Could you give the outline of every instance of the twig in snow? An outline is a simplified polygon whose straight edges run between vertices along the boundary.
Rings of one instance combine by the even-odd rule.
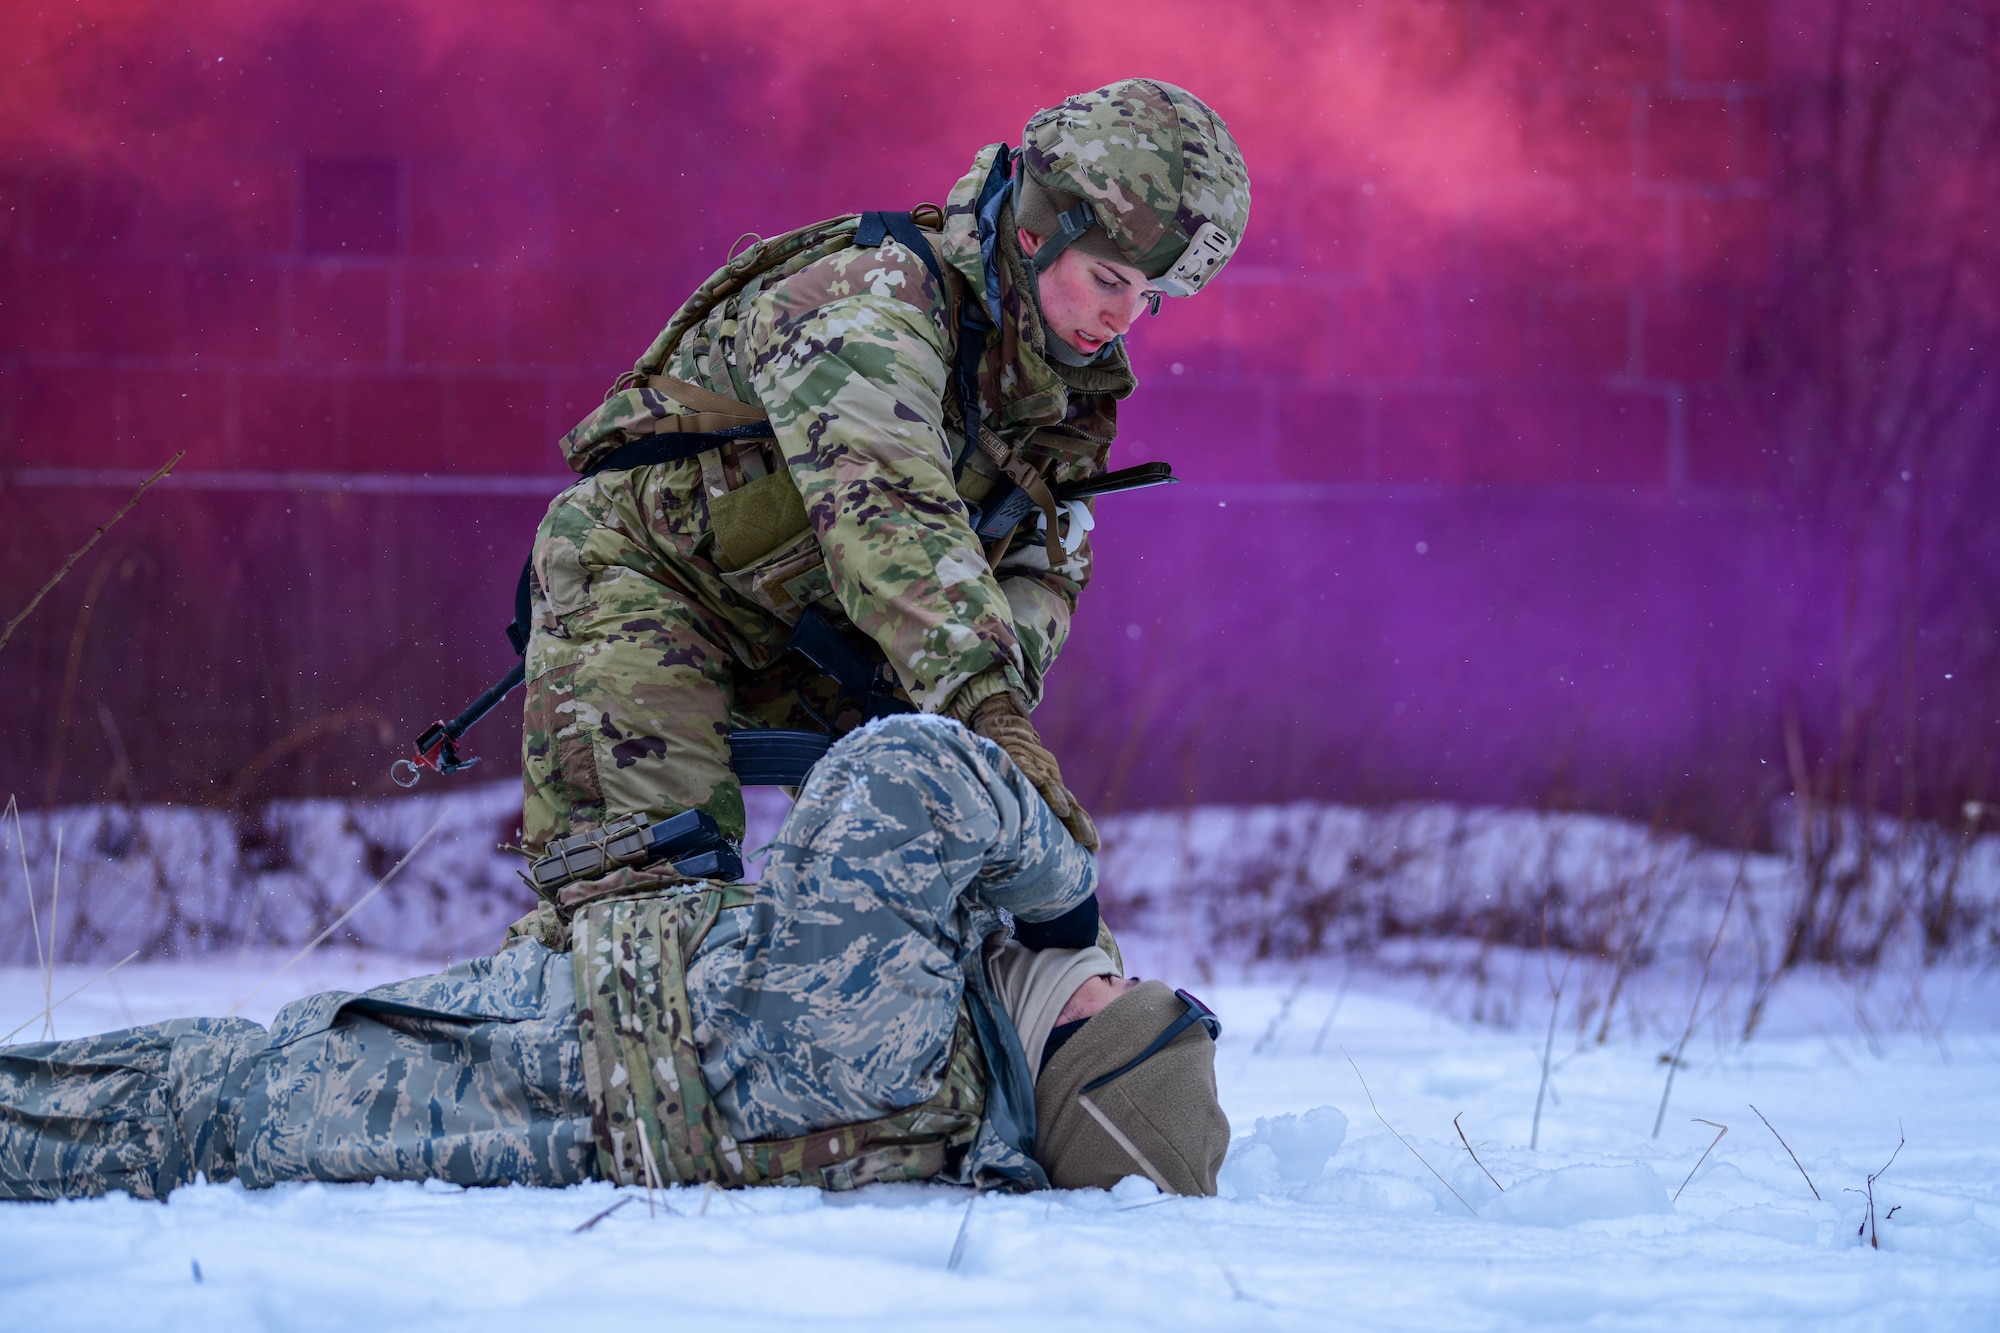
[[[1321,1053],[1325,1039],[1331,1030],[1344,999],[1353,972],[1350,964],[1343,968],[1343,974],[1340,986],[1316,1036],[1312,1048],[1312,1054],[1316,1057]]]
[[[969,1227],[979,1194],[975,1187],[964,1213],[947,1264],[947,1271],[956,1272],[962,1260],[969,1236]]]
[[[1718,1129],[1718,1133],[1704,1151],[1673,1196],[1672,1202],[1677,1202],[1679,1197],[1707,1157],[1728,1131],[1728,1126],[1697,1117],[1690,1120],[1694,1123],[1702,1123]]]
[[[376,884],[283,965],[234,1005],[225,1016],[232,1016],[330,936],[388,884],[425,844],[441,825],[447,812],[442,810],[432,824],[404,855]]]
[[[718,1186],[712,1181],[703,1181],[704,1191],[703,1200],[699,1215],[706,1216],[710,1200],[715,1197],[720,1197],[736,1211],[741,1212],[746,1211],[745,1206],[734,1197],[733,1193]]]
[[[52,997],[53,975],[57,960],[58,934],[57,930],[60,896],[60,876],[64,828],[59,822],[57,827],[53,873],[52,877],[49,937],[46,967],[44,971],[44,1032],[47,1039],[55,1039],[52,1016],[54,1007]]]
[[[1505,1187],[1499,1183],[1490,1171],[1477,1156],[1459,1123],[1464,1112],[1460,1112],[1453,1120],[1454,1127],[1458,1134],[1468,1153],[1497,1189],[1505,1193]]]
[[[1872,1248],[1879,1249],[1879,1232],[1875,1216],[1874,1183],[1890,1169],[1906,1142],[1902,1127],[1899,1121],[1899,1142],[1887,1163],[1880,1170],[1866,1177],[1867,1216],[1856,1236],[1866,1233]]]
[[[646,1196],[650,1218],[656,1217],[654,1191],[660,1180],[654,1153],[650,1143],[650,1136],[646,1131],[645,1125],[642,1121],[635,1127],[640,1144],[642,1160],[646,1173]]]
[[[1083,1108],[1132,1159],[1159,1190],[1178,1205],[1180,1200],[1161,1172],[1136,1145],[1087,1095],[1078,1094],[1078,1102]],[[1195,1233],[1224,1277],[1235,1299],[1265,1305],[1246,1293],[1205,1232],[1185,1210],[1176,1211]]]
[[[1270,1308],[1276,1308],[1248,1294],[1243,1288],[1204,1229],[1199,1226],[1178,1195],[1169,1195],[1177,1214],[1190,1228],[1205,1248],[1231,1290],[1233,1299]]]
[[[1784,1147],[1808,1185],[1816,1200],[1822,1200],[1821,1196],[1802,1164],[1779,1133],[1756,1107],[1752,1103],[1750,1107]]]
[[[127,514],[151,486],[171,472],[185,454],[184,450],[177,453],[164,465],[142,483],[126,503],[92,534],[37,591],[25,608],[0,630],[0,649],[4,649],[17,627],[28,618],[46,596],[94,546],[107,530]]]
[[[1545,1098],[1549,1088],[1553,1039],[1563,993],[1574,955],[1566,957],[1561,981],[1553,985],[1552,1006],[1541,1064],[1541,1074],[1531,1131],[1531,1152],[1538,1149],[1539,1125]]]
[[[1683,1033],[1669,1061],[1668,1073],[1652,1136],[1659,1137],[1675,1074],[1680,1066],[1683,1053],[1696,1025],[1700,1003],[1714,955],[1718,948],[1735,898],[1744,881],[1748,858],[1747,849],[1739,862],[1715,934],[1705,955],[1698,984]]]
[[[1294,986],[1282,1000],[1279,1009],[1265,1030],[1253,1044],[1250,1053],[1252,1057],[1260,1054],[1265,1048],[1273,1043],[1306,983],[1306,977],[1302,974]]]
[[[31,932],[36,948],[38,970],[42,972],[45,980],[45,1001],[50,968],[44,952],[33,885],[25,848],[25,835],[19,810],[17,797],[10,795],[6,813],[14,818],[16,845],[20,855],[24,889],[27,895],[31,922]]]
[[[54,1008],[58,1008],[92,985],[108,976],[138,956],[139,951],[135,950],[124,958],[92,977],[55,1002],[42,1014],[36,1016],[46,1019]],[[36,1020],[32,1017],[0,1039],[0,1045],[4,1045]]]
[[[579,1234],[591,1230],[599,1223],[634,1201],[636,1196],[626,1195],[573,1229],[573,1234]]]
[[[1477,1211],[1450,1184],[1386,1119],[1380,1111],[1365,1080],[1351,1055],[1342,1047],[1342,1053],[1348,1060],[1362,1086],[1373,1111],[1392,1135],[1396,1137],[1469,1212],[1476,1217]]]

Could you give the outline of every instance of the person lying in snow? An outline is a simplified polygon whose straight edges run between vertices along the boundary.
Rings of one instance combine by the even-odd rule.
[[[288,1004],[268,1030],[242,1019],[189,1018],[75,1040],[0,1048],[0,1199],[51,1199],[119,1191],[154,1199],[197,1177],[262,1187],[289,1180],[441,1179],[462,1185],[616,1183],[804,1184],[839,1190],[875,1181],[931,1180],[1014,1189],[1105,1186],[1141,1173],[1167,1192],[1212,1195],[1230,1134],[1213,1079],[1216,1020],[1200,1002],[1159,982],[1127,978],[1096,909],[1096,866],[1001,747],[946,718],[902,714],[851,733],[814,767],[756,885],[699,882],[581,900],[554,933],[545,917],[493,956],[358,994],[330,992]]]

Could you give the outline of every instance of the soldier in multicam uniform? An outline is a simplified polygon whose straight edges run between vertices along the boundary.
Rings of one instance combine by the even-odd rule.
[[[1121,400],[1135,384],[1121,335],[1148,304],[1197,291],[1227,260],[1244,232],[1251,198],[1242,156],[1222,120],[1189,92],[1154,80],[1128,80],[1070,99],[1030,120],[1018,155],[999,143],[983,148],[942,209],[918,208],[909,246],[853,215],[756,244],[701,285],[605,403],[562,441],[580,480],[553,503],[536,537],[526,659],[524,844],[535,855],[553,839],[634,815],[655,819],[699,807],[740,838],[745,816],[726,738],[737,727],[804,727],[833,709],[824,681],[786,647],[793,624],[809,606],[881,648],[905,699],[1000,741],[1086,846],[1096,835],[1028,721],[1093,563],[1085,505],[1056,506],[1050,489],[1103,472]],[[622,446],[690,431],[740,430],[768,419],[769,432],[677,462],[589,474]],[[968,516],[1016,485],[1037,499],[1038,520],[982,546]]]
[[[1117,958],[1096,945],[1095,864],[1000,746],[947,719],[900,715],[845,737],[814,767],[755,887],[712,882],[573,900],[569,952],[520,935],[496,956],[360,994],[326,993],[287,1005],[268,1031],[242,1019],[186,1019],[69,1041],[0,1048],[0,1198],[41,1199],[123,1192],[158,1199],[199,1176],[257,1187],[295,1180],[441,1179],[464,1185],[566,1185],[594,1177],[625,1183],[804,1184],[839,1190],[877,1181],[930,1179],[997,1188],[1106,1186],[1141,1173],[1166,1191],[1211,1195],[1229,1135],[1212,1072],[1215,1019],[1190,995],[1124,978]]]
[[[1120,335],[1146,303],[1198,290],[1240,240],[1250,201],[1241,157],[1219,117],[1182,89],[1137,79],[1074,98],[1030,121],[1020,155],[989,145],[941,211],[916,211],[891,239],[851,216],[757,244],[705,283],[564,449],[584,478],[553,504],[535,543],[527,657],[526,844],[698,808],[740,838],[744,814],[725,739],[733,724],[793,725],[821,687],[784,652],[792,624],[813,607],[878,644],[919,716],[885,718],[848,736],[814,766],[755,886],[689,878],[661,865],[627,864],[561,882],[496,956],[359,995],[329,993],[290,1004],[268,1030],[238,1019],[193,1019],[0,1051],[0,1198],[52,1198],[120,1190],[155,1198],[190,1180],[445,1179],[464,1184],[579,1182],[855,1185],[916,1178],[1015,1188],[1100,1185],[1142,1173],[1166,1191],[1211,1194],[1228,1135],[1213,1080],[1214,1017],[1186,993],[1128,979],[1095,907],[1095,833],[1027,720],[1090,567],[1087,509],[1059,513],[1050,487],[1100,472],[1131,375]],[[725,430],[741,443],[635,469],[592,471],[637,440]],[[1043,528],[981,545],[968,514],[1010,485],[1034,498]]]

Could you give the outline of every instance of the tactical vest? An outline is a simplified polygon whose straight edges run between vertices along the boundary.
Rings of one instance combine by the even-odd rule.
[[[697,453],[711,525],[709,556],[730,588],[790,623],[810,604],[837,621],[845,621],[798,489],[769,431],[762,409],[665,374],[664,368],[684,337],[725,302],[783,267],[796,271],[858,244],[878,244],[891,235],[929,269],[945,289],[953,346],[946,351],[955,373],[944,405],[948,431],[963,440],[952,469],[954,488],[967,505],[978,506],[1008,482],[1026,494],[1050,533],[1061,531],[1061,515],[1049,479],[1064,464],[1078,460],[1100,469],[1110,443],[1054,428],[1035,428],[1011,444],[978,416],[977,367],[990,327],[962,274],[939,255],[943,212],[927,204],[908,214],[849,214],[756,242],[699,285],[636,364],[613,385],[601,407],[563,438],[564,456],[583,471],[636,441],[694,433],[704,437]],[[1012,538],[1012,527],[986,537],[987,560],[995,566]]]
[[[571,935],[584,1063],[601,1177],[622,1184],[808,1185],[838,1191],[877,1181],[957,1179],[984,1116],[988,1079],[968,998],[962,999],[944,1075],[937,1093],[921,1105],[873,1121],[839,1126],[792,1139],[735,1141],[703,1080],[686,985],[686,967],[722,910],[750,904],[755,886],[709,884],[674,892],[592,902],[575,913]]]

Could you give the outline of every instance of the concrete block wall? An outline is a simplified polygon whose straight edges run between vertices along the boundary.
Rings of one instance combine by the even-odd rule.
[[[495,634],[540,503],[565,477],[554,446],[740,234],[943,195],[977,143],[1014,136],[1032,106],[1110,76],[1091,18],[988,16],[946,35],[889,17],[869,29],[809,10],[614,21],[516,3],[477,27],[439,7],[388,4],[348,15],[212,3],[150,26],[100,6],[87,43],[45,46],[46,79],[77,94],[116,86],[115,108],[91,119],[63,103],[5,139],[0,168],[0,581],[13,605],[145,470],[185,448],[183,471],[132,521],[92,629],[72,579],[2,662],[7,781],[38,788],[62,752],[61,798],[102,793],[115,761],[78,696],[136,714],[133,772],[196,791],[383,790],[384,737],[419,727],[507,664]],[[1088,791],[1126,805],[1205,799],[1469,797],[1646,809],[1681,798],[1705,762],[1738,775],[1770,741],[1767,600],[1791,587],[1764,517],[1774,447],[1755,348],[1771,243],[1771,20],[1763,0],[1370,2],[1224,14],[1168,3],[1131,60],[1208,95],[1234,123],[1257,176],[1252,233],[1215,292],[1139,327],[1131,339],[1141,376],[1115,458],[1171,458],[1185,486],[1104,505],[1103,563],[1047,714]],[[1069,56],[1026,71],[1010,58],[1045,22],[1078,24]],[[104,628],[120,589],[175,611],[137,638]],[[1129,703],[1139,683],[1181,701],[1142,722]],[[1758,587],[1717,599],[1686,570]],[[1575,708],[1580,671],[1597,710],[1586,727]]]

